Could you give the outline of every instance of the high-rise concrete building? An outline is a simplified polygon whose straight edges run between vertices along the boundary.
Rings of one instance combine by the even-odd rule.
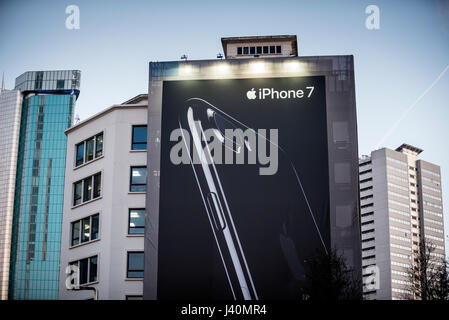
[[[359,164],[362,247],[362,263],[365,277],[375,273],[379,276],[377,284],[372,288],[364,288],[364,298],[369,299],[400,299],[409,293],[410,284],[406,272],[415,262],[421,242],[430,242],[435,246],[435,250],[431,255],[436,258],[445,258],[445,252],[442,199],[441,182],[441,174],[439,166],[420,159],[419,155],[423,150],[407,144],[403,144],[395,150],[384,148],[371,152],[371,156],[365,156],[360,159]]]
[[[67,158],[65,175],[64,212],[62,221],[61,262],[59,288],[59,298],[65,300],[80,300],[93,298],[92,292],[68,290],[66,284],[66,267],[73,271],[74,281],[78,280],[81,286],[97,288],[98,299],[114,300],[135,299],[142,298],[143,293],[144,237],[146,187],[147,111],[148,99],[145,93],[118,105],[114,105],[66,130],[67,140]]]
[[[4,300],[8,298],[8,286],[10,261],[11,235],[14,207],[14,191],[16,178],[17,156],[21,114],[22,96],[19,90],[2,90],[0,94],[0,299]]]
[[[1,205],[0,214],[0,277],[2,293],[1,299],[58,299],[59,260],[65,163],[66,141],[64,130],[71,126],[75,103],[79,94],[80,70],[62,70],[60,71],[40,71],[26,72],[16,78],[15,91],[2,90],[0,101],[1,106],[0,126],[1,140],[0,145],[2,157],[0,183],[2,190],[0,198]]]

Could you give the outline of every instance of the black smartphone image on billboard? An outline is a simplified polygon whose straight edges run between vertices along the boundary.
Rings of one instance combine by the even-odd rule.
[[[196,288],[190,280],[181,279],[186,290],[190,282],[192,296],[204,299],[225,299],[246,300],[269,299],[299,299],[309,258],[319,250],[328,250],[327,221],[322,212],[328,212],[328,202],[323,200],[316,219],[314,211],[316,204],[308,200],[307,188],[302,181],[302,168],[296,168],[294,161],[282,145],[284,132],[288,134],[284,123],[277,121],[260,121],[248,114],[240,118],[241,113],[204,98],[187,98],[176,108],[177,126],[183,133],[182,139],[189,156],[189,165],[182,164],[182,181],[188,188],[189,199],[187,204],[189,217],[193,220],[203,222],[191,225],[193,229],[185,234],[183,243],[176,250],[185,260],[184,268],[191,278],[196,278]],[[276,149],[277,172],[271,175],[260,175],[260,163],[249,163],[249,151],[257,152],[263,143],[267,152]],[[222,161],[216,162],[216,149],[209,149],[211,138],[222,144]],[[196,242],[190,238],[202,239],[204,248],[190,247],[192,254],[189,258],[185,242]],[[178,294],[161,289],[157,295],[161,298],[175,299]],[[224,154],[230,149],[234,155],[234,163],[226,164]],[[225,131],[240,129],[245,135],[234,134],[231,142]],[[273,141],[268,129],[277,129],[279,133],[278,141]],[[238,153],[245,153],[243,163],[235,163]],[[161,265],[166,261],[160,254],[159,272],[166,273]],[[170,221],[188,221],[174,216]],[[253,133],[254,139],[247,139],[247,133]],[[282,114],[277,117],[281,119],[289,114]],[[258,129],[266,129],[263,135]],[[311,156],[303,151],[305,157]],[[161,220],[165,219],[161,211]],[[161,178],[164,173],[161,169]]]
[[[189,153],[193,155],[190,159],[195,177],[211,227],[224,267],[234,299],[243,299],[247,300],[258,299],[251,275],[232,217],[211,152],[208,146],[205,130],[207,130],[211,121],[216,121],[215,111],[206,107],[207,102],[200,99],[191,99],[186,102],[186,107],[180,115],[180,129],[187,129],[189,137],[183,136],[183,140]],[[215,138],[220,140],[224,143],[223,129],[218,126],[212,126],[211,128],[215,134]],[[190,137],[192,141],[192,149],[190,149]],[[195,163],[194,158],[198,159],[199,164]]]

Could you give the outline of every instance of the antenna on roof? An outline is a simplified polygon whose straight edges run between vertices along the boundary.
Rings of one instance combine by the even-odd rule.
[[[222,53],[218,53],[217,55],[217,59],[223,59],[223,57]]]
[[[4,73],[3,71],[2,78],[2,83],[0,92],[4,91],[5,90],[4,81]]]
[[[181,60],[186,60],[187,62],[187,56],[188,55],[184,54],[181,56]]]

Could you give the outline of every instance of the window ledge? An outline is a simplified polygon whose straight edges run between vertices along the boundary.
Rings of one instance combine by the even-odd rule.
[[[82,206],[98,200],[102,199],[103,196],[102,196],[95,198],[77,205],[71,207],[71,209],[75,209]]]
[[[69,249],[73,249],[86,245],[94,243],[100,241],[100,238],[99,238],[85,242],[72,246],[69,247]]]
[[[146,194],[146,191],[133,192],[129,191],[128,194]]]
[[[73,168],[73,170],[76,170],[86,166],[94,162],[103,158],[104,158],[104,155],[101,156],[89,161],[82,164]]]
[[[142,149],[140,150],[129,150],[129,152],[134,153],[141,153],[145,152],[146,154],[147,150],[148,149]]]
[[[99,284],[99,280],[95,280],[97,281],[90,282],[83,284],[78,285],[81,287],[87,287],[93,285]]]
[[[126,237],[135,238],[139,238],[144,237],[144,234],[127,234]]]
[[[145,279],[141,278],[126,278],[123,280],[128,281],[142,281]]]

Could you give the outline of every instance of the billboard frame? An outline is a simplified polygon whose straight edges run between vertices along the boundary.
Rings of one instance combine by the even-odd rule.
[[[229,79],[270,78],[312,76],[325,76],[325,84],[328,136],[328,153],[330,221],[330,237],[332,249],[339,251],[345,258],[348,265],[356,271],[358,277],[362,277],[360,221],[359,214],[358,151],[356,104],[354,72],[354,60],[352,54],[342,56],[323,56],[243,59],[149,62],[148,114],[147,161],[147,187],[146,206],[147,210],[144,244],[145,255],[144,288],[144,299],[157,300],[157,289],[159,221],[161,138],[162,92],[163,81]]]

